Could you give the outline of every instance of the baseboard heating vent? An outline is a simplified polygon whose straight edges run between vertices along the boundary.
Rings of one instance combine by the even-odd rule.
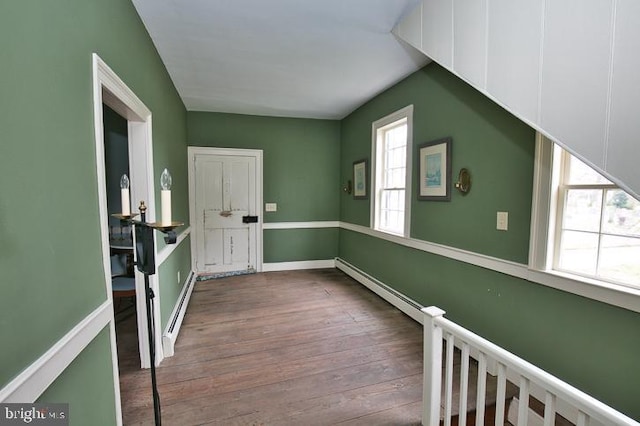
[[[170,321],[163,335],[163,348],[164,356],[167,357],[173,356],[175,343],[184,317],[193,288],[197,280],[194,272],[191,271],[185,284],[182,290],[179,298],[172,312]]]

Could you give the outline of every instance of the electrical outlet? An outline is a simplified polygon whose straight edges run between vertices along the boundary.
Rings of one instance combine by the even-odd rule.
[[[277,203],[266,203],[265,206],[265,211],[268,212],[276,212],[277,210]]]
[[[507,231],[508,229],[508,212],[497,212],[497,222],[496,229],[498,230],[502,230]]]

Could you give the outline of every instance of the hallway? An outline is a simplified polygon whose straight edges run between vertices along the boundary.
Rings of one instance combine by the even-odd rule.
[[[417,425],[420,421],[422,390],[422,331],[421,326],[338,270],[320,270],[276,272],[233,277],[197,283],[177,343],[175,356],[164,360],[157,370],[164,425],[216,424],[221,425]],[[124,425],[153,424],[153,411],[148,370],[137,370],[135,362],[126,358],[121,363],[121,385]]]

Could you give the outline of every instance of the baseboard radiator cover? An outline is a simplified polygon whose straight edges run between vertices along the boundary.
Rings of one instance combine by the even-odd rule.
[[[164,333],[163,334],[163,351],[166,358],[174,355],[174,348],[189,302],[196,280],[195,272],[191,270],[183,287],[177,302],[171,314],[170,320]]]

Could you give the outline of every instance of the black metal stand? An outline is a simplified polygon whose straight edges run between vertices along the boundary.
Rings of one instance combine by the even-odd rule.
[[[154,409],[155,425],[160,426],[161,424],[161,410],[159,394],[157,388],[155,361],[155,334],[153,306],[153,300],[155,296],[150,286],[149,275],[144,273],[145,283],[146,307],[149,351],[151,375]]]
[[[157,386],[156,374],[154,303],[155,294],[150,286],[149,276],[155,274],[155,256],[153,232],[154,228],[166,234],[165,239],[166,244],[175,244],[176,238],[175,228],[184,224],[175,221],[170,225],[164,225],[157,223],[146,223],[146,207],[142,201],[139,208],[141,216],[141,221],[132,220],[132,216],[113,215],[123,221],[133,225],[135,229],[136,245],[136,266],[139,271],[144,274],[146,310],[149,353],[154,409],[155,426],[161,426],[161,409],[160,398]]]

